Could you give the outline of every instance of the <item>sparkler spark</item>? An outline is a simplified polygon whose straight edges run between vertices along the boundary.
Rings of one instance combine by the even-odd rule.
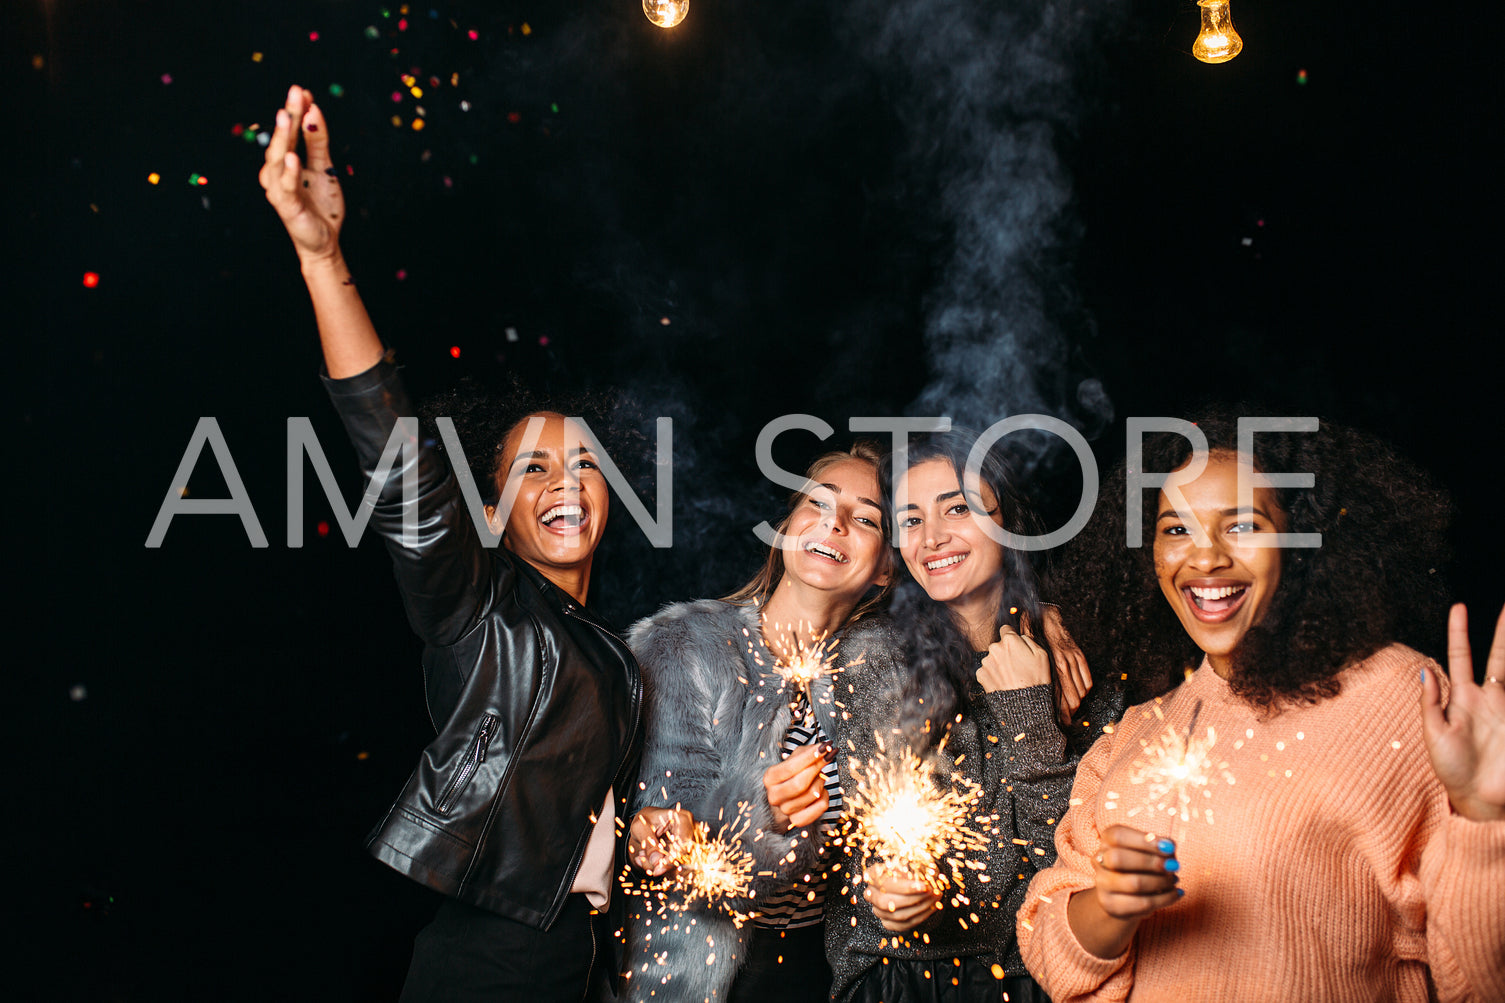
[[[796,649],[793,654],[776,660],[774,669],[787,685],[794,688],[796,697],[803,695],[808,702],[812,683],[824,676],[833,676],[844,668],[836,664],[836,648],[838,643],[826,632],[812,637],[808,642],[802,638],[796,638]]]
[[[662,918],[670,912],[683,913],[700,906],[722,910],[739,929],[756,912],[739,910],[732,902],[754,898],[752,885],[755,863],[753,856],[741,848],[741,838],[750,824],[743,809],[731,823],[723,824],[713,837],[708,822],[697,821],[688,839],[681,838],[672,833],[666,834],[667,852],[674,865],[664,876],[636,884],[623,875],[622,884],[625,892],[658,902],[654,913]]]
[[[1194,793],[1210,799],[1212,781],[1221,778],[1229,784],[1235,783],[1226,761],[1215,761],[1212,752],[1217,740],[1215,729],[1209,725],[1203,738],[1194,733],[1201,706],[1198,700],[1184,733],[1170,725],[1154,742],[1144,745],[1144,758],[1136,761],[1130,783],[1143,786],[1150,811],[1186,821],[1198,816],[1212,823],[1212,808],[1193,809]],[[1132,816],[1145,809],[1141,804],[1126,813]]]
[[[880,743],[880,757],[862,766],[851,764],[856,789],[846,793],[847,838],[864,868],[874,861],[887,868],[912,873],[937,895],[953,884],[962,887],[964,869],[980,869],[986,865],[967,857],[967,851],[986,851],[989,839],[970,824],[982,792],[980,786],[959,773],[952,773],[949,783],[937,783],[936,764],[913,753],[908,746],[892,757],[884,754]]]

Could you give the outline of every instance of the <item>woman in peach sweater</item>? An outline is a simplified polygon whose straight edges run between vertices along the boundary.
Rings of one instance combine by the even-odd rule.
[[[1017,923],[1025,963],[1054,999],[1337,1001],[1505,1000],[1505,612],[1497,625],[1483,686],[1474,684],[1464,610],[1456,606],[1449,624],[1450,687],[1435,662],[1396,641],[1438,608],[1437,566],[1447,505],[1419,474],[1373,440],[1340,428],[1260,434],[1241,456],[1235,421],[1215,417],[1187,430],[1207,440],[1199,453],[1180,435],[1147,441],[1141,471],[1178,471],[1143,514],[1142,529],[1154,534],[1151,550],[1126,548],[1123,509],[1092,528],[1059,594],[1079,596],[1084,620],[1068,623],[1092,658],[1113,660],[1140,703],[1084,757],[1056,839],[1058,862],[1033,880]],[[1313,472],[1315,488],[1260,486],[1263,473]],[[1278,534],[1320,534],[1320,547],[1279,538]],[[1240,497],[1239,478],[1256,485],[1251,495]]]

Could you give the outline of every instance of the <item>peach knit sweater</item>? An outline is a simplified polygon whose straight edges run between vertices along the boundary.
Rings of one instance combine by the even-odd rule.
[[[1340,696],[1262,720],[1205,664],[1182,685],[1159,700],[1130,709],[1115,730],[1099,739],[1079,766],[1070,808],[1056,831],[1057,864],[1035,876],[1019,915],[1018,938],[1027,967],[1055,1000],[1297,1001],[1505,1001],[1505,822],[1476,823],[1451,814],[1444,789],[1431,770],[1419,720],[1420,669],[1438,672],[1436,664],[1408,648],[1394,644],[1344,672]],[[1170,836],[1177,842],[1184,899],[1144,920],[1122,958],[1100,960],[1083,950],[1067,924],[1066,905],[1072,892],[1091,887],[1099,832],[1115,823]],[[1151,807],[1179,802],[1179,791],[1159,796],[1142,773],[1149,747],[1168,733],[1184,737],[1197,701],[1196,738],[1215,732],[1209,783],[1187,788],[1189,821]]]

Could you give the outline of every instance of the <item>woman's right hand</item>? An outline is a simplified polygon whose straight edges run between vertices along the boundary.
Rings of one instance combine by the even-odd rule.
[[[670,845],[673,840],[688,841],[692,836],[695,823],[690,811],[676,808],[648,807],[640,810],[633,818],[628,836],[628,854],[630,862],[650,876],[660,877],[676,867]]]
[[[931,889],[917,876],[907,871],[892,869],[882,864],[873,864],[863,871],[862,880],[866,886],[863,895],[875,916],[886,930],[893,933],[906,933],[916,928],[942,907],[941,896]]]
[[[292,240],[301,262],[307,263],[336,258],[339,253],[338,239],[345,212],[341,186],[330,158],[327,125],[310,92],[296,85],[289,90],[285,107],[276,112],[276,124],[267,148],[259,179],[268,200],[276,210]],[[301,135],[307,155],[307,165],[301,163],[295,150]]]
[[[1094,859],[1095,886],[1073,894],[1068,909],[1069,922],[1080,944],[1099,958],[1117,958],[1126,950],[1139,923],[1157,911],[1178,901],[1183,893],[1178,886],[1180,864],[1175,855],[1174,841],[1124,826],[1113,826],[1103,832],[1100,849]]]
[[[768,768],[763,775],[763,782],[776,828],[782,833],[796,827],[804,828],[818,821],[828,808],[829,802],[822,768],[835,757],[834,747],[828,741],[801,746],[786,758]]]

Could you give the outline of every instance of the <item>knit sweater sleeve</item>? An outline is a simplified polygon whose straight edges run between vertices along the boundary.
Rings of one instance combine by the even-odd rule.
[[[1081,946],[1069,925],[1066,908],[1072,894],[1094,886],[1093,859],[1100,846],[1095,809],[1106,768],[1113,758],[1116,735],[1103,735],[1078,764],[1069,807],[1055,833],[1056,861],[1033,878],[1017,918],[1017,937],[1026,967],[1057,1003],[1078,1000],[1122,1000],[1127,998],[1134,981],[1134,945],[1116,959],[1099,959]]]
[[[1042,685],[985,694],[990,716],[999,734],[985,734],[983,775],[986,802],[994,815],[1024,841],[1019,855],[1032,871],[1054,862],[1054,827],[1067,807],[1077,760],[1068,753],[1066,739],[1056,722],[1050,686]]]
[[[1505,890],[1505,822],[1476,822],[1454,815],[1447,816],[1421,855],[1420,876],[1427,907],[1427,947],[1429,964],[1441,1002],[1505,1000]]]

